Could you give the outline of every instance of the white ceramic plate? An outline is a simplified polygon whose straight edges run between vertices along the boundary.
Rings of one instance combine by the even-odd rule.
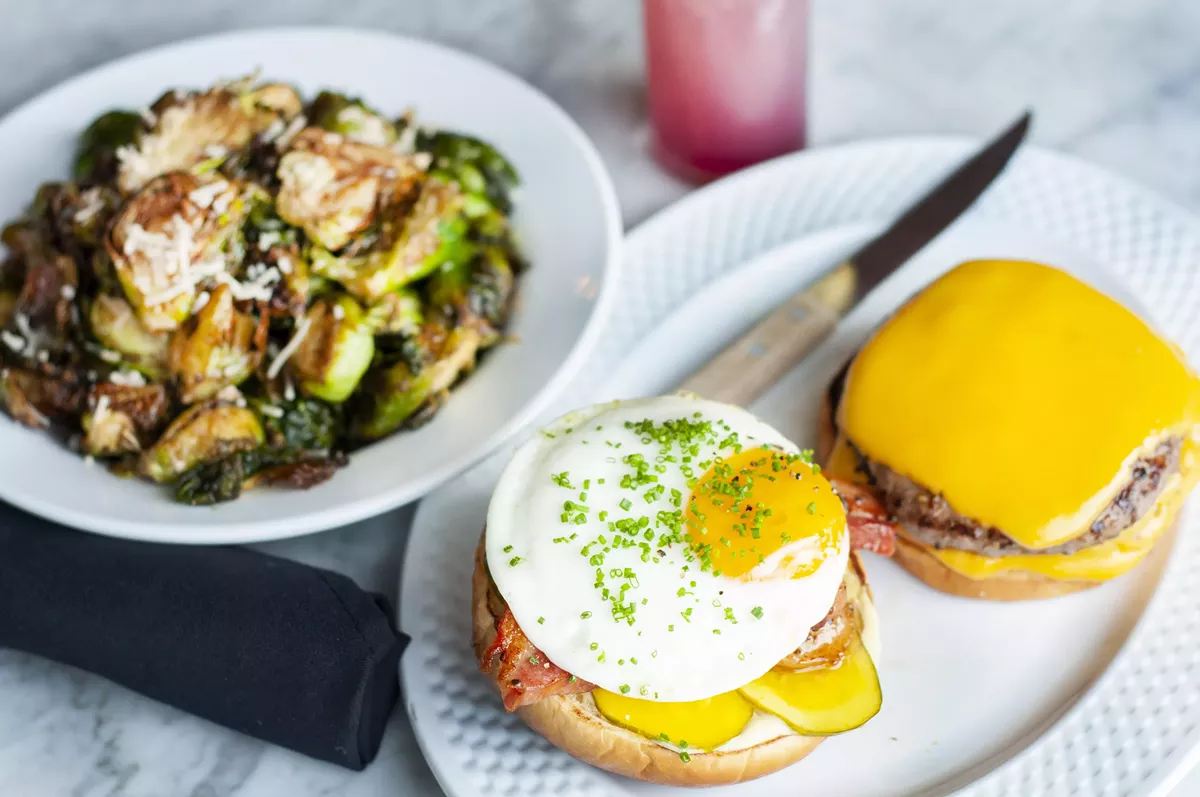
[[[24,209],[40,182],[66,175],[78,133],[98,114],[113,107],[143,108],[171,86],[202,86],[260,69],[265,78],[293,83],[307,96],[326,86],[357,94],[390,115],[415,107],[420,122],[475,134],[493,143],[512,160],[524,179],[517,201],[516,226],[532,266],[520,282],[519,308],[509,331],[521,342],[493,350],[431,423],[416,432],[401,433],[357,453],[333,480],[311,491],[254,490],[235,502],[205,509],[172,503],[166,490],[134,480],[121,480],[71,454],[46,437],[0,417],[0,498],[47,518],[94,532],[164,542],[225,544],[284,538],[349,523],[415,499],[486,455],[549,404],[574,374],[596,342],[619,258],[620,216],[612,185],[595,150],[579,128],[550,99],[517,78],[477,58],[436,45],[387,35],[332,29],[289,29],[241,33],[195,40],[132,56],[75,78],[38,97],[0,121],[0,219],[12,219]]]
[[[1200,692],[1200,552],[1190,532],[1196,513],[1188,511],[1173,552],[1166,546],[1134,572],[1101,588],[1052,601],[1007,606],[953,598],[930,590],[885,560],[872,557],[867,564],[882,618],[884,711],[863,729],[828,741],[804,762],[759,781],[712,791],[732,797],[898,795],[1163,795],[1195,759]],[[964,142],[922,140],[850,146],[786,158],[714,186],[653,219],[630,237],[613,334],[569,394],[573,402],[665,391],[773,304],[852,249],[932,179],[970,151]],[[1049,153],[1027,150],[974,211],[859,306],[825,345],[753,408],[797,440],[811,439],[813,401],[829,377],[876,323],[919,286],[961,259],[994,256],[1029,257],[1054,261],[1148,315],[1194,354],[1200,331],[1187,310],[1200,304],[1200,230],[1189,215],[1093,168]],[[401,624],[415,639],[401,666],[411,718],[435,773],[452,797],[501,794],[562,796],[652,794],[668,791],[608,775],[560,754],[506,713],[476,671],[468,645],[470,559],[492,484],[502,464],[502,453],[427,498],[417,511],[402,588]]]

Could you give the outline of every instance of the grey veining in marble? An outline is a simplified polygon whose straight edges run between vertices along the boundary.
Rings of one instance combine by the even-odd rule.
[[[1200,205],[1200,4],[1190,0],[1010,0],[958,3],[937,0],[814,0],[811,132],[815,144],[889,135],[935,132],[987,134],[1028,105],[1037,111],[1036,141],[1077,153],[1152,187],[1194,209]],[[687,192],[689,187],[661,173],[646,154],[639,2],[627,0],[123,0],[0,0],[5,46],[0,49],[0,112],[77,72],[137,50],[189,37],[239,28],[318,23],[386,29],[435,39],[488,57],[544,89],[567,109],[595,140],[616,182],[627,224],[632,225]],[[401,711],[393,719],[378,760],[363,773],[352,773],[248,740],[63,667],[0,650],[0,795],[96,797],[288,797],[440,794]],[[263,549],[346,572],[365,585],[394,595],[410,511],[402,510],[349,528],[268,546]],[[1200,776],[1179,785],[1178,795],[1200,794]]]

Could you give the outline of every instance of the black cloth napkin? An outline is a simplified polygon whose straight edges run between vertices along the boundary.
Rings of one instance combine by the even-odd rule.
[[[202,548],[130,542],[70,531],[0,505],[0,645],[76,666],[185,711],[257,738],[353,769],[363,769],[377,754],[386,722],[398,698],[397,662],[407,641],[396,629],[387,599],[365,591],[343,575],[240,548]]]

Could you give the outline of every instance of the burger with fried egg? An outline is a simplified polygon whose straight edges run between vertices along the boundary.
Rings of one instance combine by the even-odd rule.
[[[600,405],[570,414],[543,429],[513,455],[493,494],[473,578],[473,641],[481,670],[495,683],[505,706],[559,748],[584,761],[622,775],[663,784],[698,786],[738,782],[773,772],[806,756],[824,737],[858,728],[879,710],[882,697],[873,659],[878,653],[878,623],[855,547],[888,554],[894,537],[881,507],[855,485],[833,486],[807,453],[745,410],[689,396],[672,396]]]

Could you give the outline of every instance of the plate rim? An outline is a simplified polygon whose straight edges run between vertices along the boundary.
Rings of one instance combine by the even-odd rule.
[[[939,148],[946,156],[959,155],[980,142],[976,138],[954,135],[906,136],[844,143],[800,152],[763,163],[699,189],[649,217],[626,235],[626,251],[634,254],[631,262],[662,233],[715,201],[720,193],[735,194],[740,186],[755,184],[777,169],[784,170],[801,159],[866,154],[889,148]],[[1179,567],[1178,540],[1172,555],[1143,611],[1125,641],[1106,668],[1061,715],[1041,729],[1033,740],[1015,748],[993,768],[968,783],[947,781],[943,787],[962,797],[1022,793],[1011,789],[1030,785],[1028,768],[1022,773],[1016,765],[1019,758],[1045,741],[1079,711],[1088,695],[1099,690],[1120,659],[1134,655],[1129,649],[1164,600],[1164,585],[1174,580],[1172,573]],[[1061,168],[1101,181],[1127,200],[1194,234],[1200,234],[1200,220],[1180,203],[1074,155],[1030,144],[1028,157],[1045,158]],[[1178,735],[1179,746],[1166,754],[1152,771],[1119,794],[1142,797],[1163,797],[1180,782],[1200,759],[1200,737],[1190,728]],[[428,751],[428,746],[440,740],[425,739],[428,730],[414,712],[410,701],[405,701],[419,743],[442,787],[453,797],[475,795],[475,790],[453,790]],[[409,549],[428,520],[424,502],[419,504],[412,520]],[[735,269],[781,245],[794,244],[799,238],[791,238],[759,250],[731,268]],[[1105,268],[1108,273],[1137,296],[1139,306],[1148,305],[1124,277]],[[721,274],[700,284],[686,299],[685,303],[720,278]],[[1157,307],[1149,306],[1149,319],[1158,326],[1163,321]],[[402,661],[401,676],[406,692],[414,687]],[[406,554],[400,583],[403,596],[410,559]],[[672,314],[668,313],[642,333],[648,336]],[[1180,522],[1194,522],[1198,514],[1192,506]],[[1088,252],[1067,235],[1060,240]],[[425,640],[414,639],[414,646],[420,648]],[[856,223],[842,219],[833,226]],[[627,794],[629,790],[622,788],[611,793]],[[440,489],[452,489],[452,483]],[[807,234],[821,233],[821,228]]]
[[[463,455],[417,478],[367,498],[344,502],[298,518],[213,525],[199,520],[162,526],[131,522],[127,519],[93,517],[83,510],[76,510],[11,491],[0,483],[0,500],[34,516],[86,532],[130,540],[184,545],[222,545],[267,542],[312,534],[360,521],[415,501],[486,458],[543,412],[576,376],[599,341],[615,300],[615,286],[620,279],[624,247],[621,207],[612,178],[596,146],[579,124],[548,94],[512,72],[477,55],[441,43],[389,32],[334,25],[297,25],[254,28],[190,37],[126,54],[66,78],[23,101],[0,118],[0,126],[26,114],[37,113],[41,104],[53,102],[53,97],[90,81],[110,79],[107,73],[117,73],[189,48],[197,49],[234,42],[255,43],[265,39],[300,39],[314,36],[374,41],[384,45],[430,52],[458,60],[526,92],[555,117],[581,157],[598,192],[604,213],[603,224],[607,253],[601,269],[601,282],[583,329],[552,377],[511,417]]]

